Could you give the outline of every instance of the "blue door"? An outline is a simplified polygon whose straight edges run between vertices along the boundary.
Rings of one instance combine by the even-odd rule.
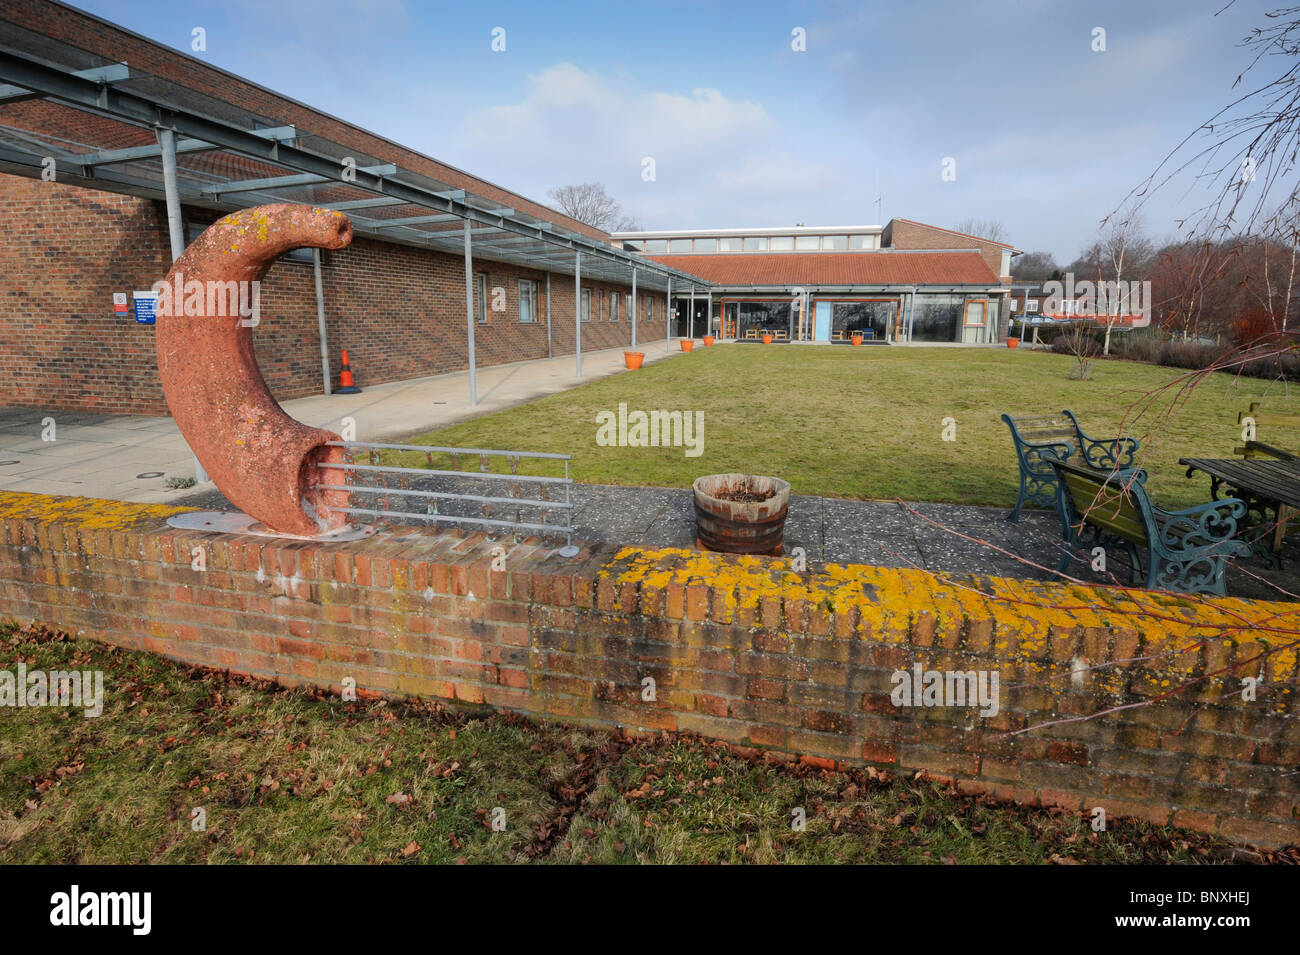
[[[829,341],[831,330],[833,302],[817,302],[815,306],[815,341]]]

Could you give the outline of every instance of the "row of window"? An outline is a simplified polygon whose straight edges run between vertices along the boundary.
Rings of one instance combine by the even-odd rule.
[[[535,280],[518,279],[519,301],[518,321],[525,324],[538,323],[538,284]],[[621,312],[630,315],[632,308],[632,295],[625,292],[626,308],[621,307],[619,292],[597,291],[598,296],[597,315],[613,322],[619,322]],[[477,321],[483,325],[487,322],[489,299],[486,273],[477,273],[475,277],[475,304]],[[582,289],[581,320],[586,323],[591,321],[592,289]],[[642,322],[653,322],[655,313],[654,300],[644,297],[639,299]],[[493,311],[505,310],[505,289],[499,286],[492,289],[494,298],[499,296],[499,302],[493,301]]]
[[[624,250],[650,254],[679,253],[827,251],[867,250],[878,248],[878,236],[868,235],[821,235],[724,237],[624,240]]]
[[[620,307],[620,293],[598,290],[597,318],[604,318],[611,322],[619,322],[621,313],[630,316],[632,312],[632,294],[623,292],[621,296],[625,301],[624,307]],[[644,323],[653,322],[655,314],[654,299],[639,297],[638,304],[641,309],[640,321]],[[581,320],[585,323],[592,322],[592,289],[582,289]]]

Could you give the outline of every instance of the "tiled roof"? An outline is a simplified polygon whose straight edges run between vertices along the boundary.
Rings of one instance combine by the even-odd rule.
[[[752,253],[657,255],[648,258],[722,285],[793,286],[803,284],[845,285],[948,285],[963,284],[998,285],[998,278],[978,252],[907,252],[878,251],[861,253],[843,252],[817,253]]]

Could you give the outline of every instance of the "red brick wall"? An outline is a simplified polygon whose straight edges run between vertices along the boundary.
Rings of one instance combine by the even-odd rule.
[[[171,265],[165,213],[152,201],[0,174],[0,233],[9,236],[0,251],[0,405],[118,413],[166,414],[156,363],[153,328],[112,312],[112,293],[147,290]],[[345,251],[324,254],[322,271],[333,382],[337,383],[341,348],[348,348],[359,385],[365,385],[462,370],[467,367],[463,263],[459,256],[360,239]],[[313,273],[311,265],[280,261],[262,281],[261,322],[253,334],[258,364],[274,395],[281,400],[321,393],[320,352]],[[489,291],[496,284],[506,289],[507,308],[476,328],[476,358],[480,367],[546,356],[545,273],[476,259],[476,271],[487,272]],[[573,352],[573,278],[555,273],[552,278],[553,351],[556,356]],[[583,330],[584,349],[624,346],[631,342],[625,307],[617,325],[598,315]],[[538,281],[538,324],[530,326],[518,323],[518,278]],[[656,322],[639,324],[638,335],[662,338],[664,299],[655,294]],[[187,210],[188,221],[206,223],[216,218],[210,211]],[[595,291],[611,291],[617,286],[583,282]]]
[[[0,613],[185,661],[336,689],[350,676],[363,691],[426,696],[597,725],[692,732],[824,763],[875,764],[952,779],[962,790],[1033,804],[1151,819],[1275,847],[1300,837],[1300,729],[1295,718],[1296,605],[1152,597],[1134,613],[1140,594],[986,578],[941,580],[917,571],[859,567],[794,574],[783,561],[634,549],[582,553],[568,562],[534,539],[506,546],[505,571],[492,570],[493,542],[474,536],[418,530],[328,545],[175,530],[162,523],[176,508],[0,492]],[[1001,674],[1000,712],[988,719],[962,707],[900,708],[890,699],[891,674],[919,663],[927,669],[990,670]],[[1257,700],[1243,701],[1240,678],[1261,677]],[[203,548],[207,570],[191,569],[195,547]],[[642,699],[647,676],[657,683],[654,700]]]
[[[162,411],[152,327],[136,326],[132,314],[114,315],[111,293],[145,290],[169,268],[165,215],[150,201],[0,174],[0,233],[6,237],[0,248],[0,404],[111,412]]]
[[[887,226],[882,236],[882,243],[887,246],[900,249],[945,249],[966,248],[977,249],[995,276],[1003,277],[1002,266],[1002,245],[926,225],[905,220],[893,219]]]

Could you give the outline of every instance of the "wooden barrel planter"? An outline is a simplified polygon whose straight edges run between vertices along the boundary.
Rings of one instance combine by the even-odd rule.
[[[783,532],[788,510],[790,484],[778,478],[735,473],[700,476],[693,484],[698,546],[702,549],[727,553],[781,555],[783,546]]]
[[[762,343],[766,345],[772,343],[774,339],[774,335],[766,332],[761,335],[761,339]]]
[[[705,347],[709,347],[713,344],[715,340],[715,336],[711,335],[705,335],[702,340]]]
[[[684,338],[680,340],[680,345],[682,352],[688,352],[692,351],[694,344],[694,339],[686,339]]]
[[[624,352],[626,366],[629,370],[633,370],[641,368],[645,357],[645,352],[633,351],[628,350]]]

